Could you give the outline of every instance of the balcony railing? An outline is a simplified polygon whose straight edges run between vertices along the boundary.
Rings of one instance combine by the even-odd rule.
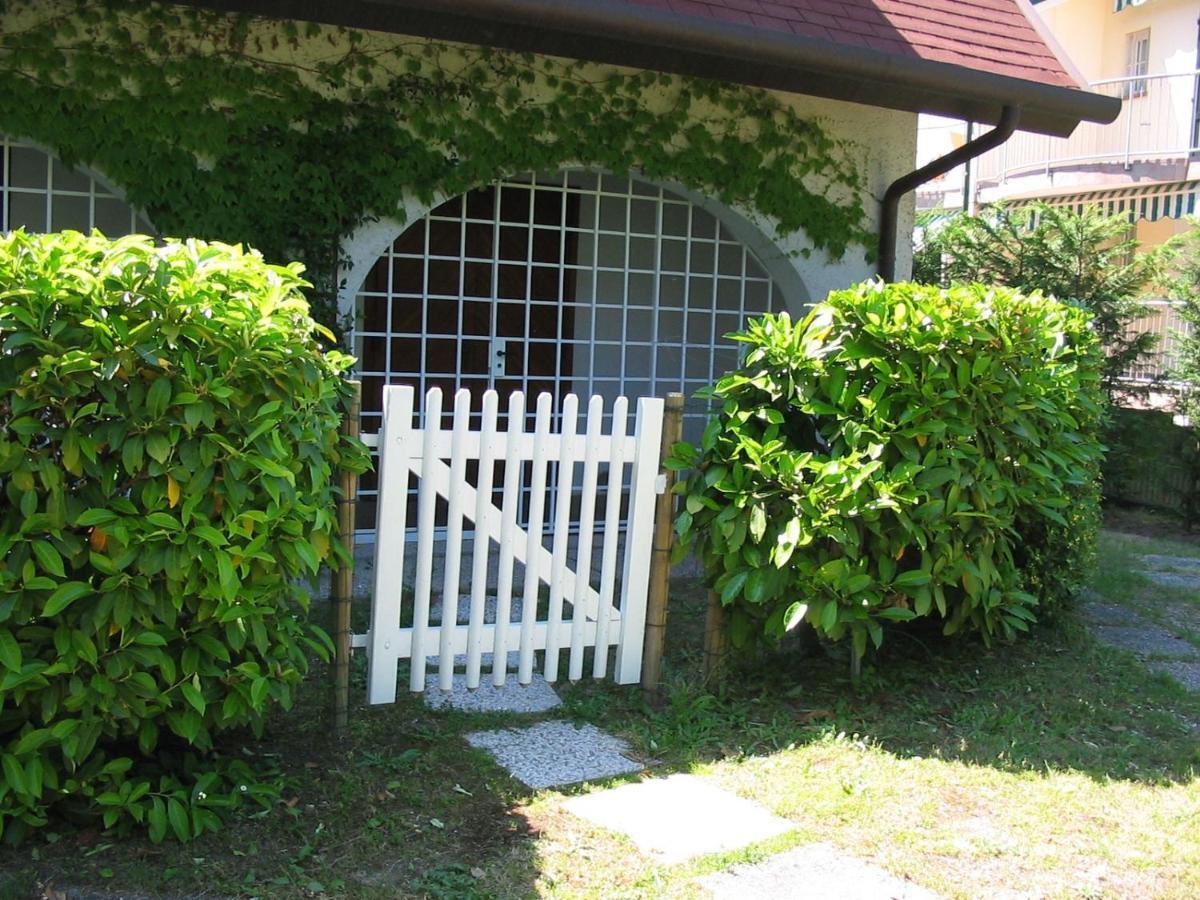
[[[1146,332],[1154,333],[1159,339],[1155,347],[1122,373],[1122,380],[1136,384],[1171,384],[1175,378],[1179,361],[1179,338],[1191,333],[1189,323],[1183,319],[1180,313],[1181,302],[1163,299],[1143,300],[1146,310],[1145,315],[1129,323],[1125,333],[1129,337]]]
[[[1019,132],[1002,145],[979,159],[977,173],[981,183],[1002,183],[1012,177],[1087,164],[1119,164],[1128,168],[1138,163],[1187,159],[1200,151],[1197,121],[1196,94],[1200,70],[1180,74],[1125,77],[1092,82],[1091,91],[1123,99],[1122,108],[1117,120],[1107,125],[1082,123],[1068,139]]]

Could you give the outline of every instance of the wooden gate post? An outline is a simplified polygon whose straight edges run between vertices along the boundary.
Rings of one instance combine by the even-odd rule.
[[[340,474],[340,495],[337,502],[339,540],[349,559],[334,574],[332,598],[334,626],[334,662],[333,666],[334,688],[334,729],[336,734],[343,734],[348,724],[350,658],[351,654],[351,601],[353,590],[355,547],[355,512],[358,478],[356,474],[343,470]],[[341,434],[357,439],[360,431],[361,382],[351,380],[352,393],[348,413],[342,422]]]
[[[727,614],[721,602],[720,596],[714,590],[708,593],[704,638],[703,677],[705,684],[711,687],[720,683],[724,676],[728,646]]]
[[[647,605],[646,632],[642,670],[642,688],[650,695],[658,692],[661,675],[669,594],[669,582],[673,541],[674,495],[675,472],[663,465],[673,446],[681,439],[684,396],[680,393],[669,393],[665,401],[660,456],[661,485],[663,489],[656,500],[653,548]]]

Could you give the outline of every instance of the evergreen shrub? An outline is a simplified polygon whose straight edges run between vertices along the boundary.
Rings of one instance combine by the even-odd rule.
[[[0,828],[14,840],[56,815],[121,828],[144,826],[156,842],[171,833],[181,840],[220,827],[222,812],[250,797],[269,802],[270,792],[246,763],[221,754],[217,737],[233,729],[261,729],[269,707],[290,707],[310,654],[328,655],[329,637],[306,619],[310,600],[304,584],[335,552],[335,473],[340,466],[364,467],[363,449],[337,434],[347,390],[341,376],[352,361],[339,352],[321,352],[321,328],[310,318],[298,266],[277,267],[238,247],[192,241],[156,246],[149,238],[17,233],[0,237],[0,691]]]
[[[975,630],[986,639],[1012,637],[1075,591],[1087,573],[1098,525],[1102,352],[1084,311],[1006,288],[868,283],[834,293],[798,324],[784,314],[756,319],[736,338],[748,346],[742,366],[721,379],[709,392],[720,408],[697,447],[677,444],[670,465],[692,472],[680,486],[686,504],[677,521],[680,554],[695,549],[711,585],[731,611],[732,638],[737,646],[760,636],[777,637],[805,620],[828,639],[850,638],[857,657],[883,640],[883,623],[937,617],[947,633]]]

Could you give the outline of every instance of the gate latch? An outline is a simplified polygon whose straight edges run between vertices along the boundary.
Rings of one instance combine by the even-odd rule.
[[[503,338],[493,338],[491,342],[491,374],[494,376],[504,377],[507,373],[506,359],[507,355],[508,340]]]

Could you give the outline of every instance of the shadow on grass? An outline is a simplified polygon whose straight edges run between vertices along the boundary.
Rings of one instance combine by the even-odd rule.
[[[273,714],[261,741],[247,735],[224,744],[224,751],[257,756],[282,773],[283,801],[263,813],[232,816],[225,830],[183,845],[168,841],[156,846],[140,835],[121,837],[55,823],[17,847],[0,846],[0,900],[35,897],[62,900],[261,897],[452,898],[459,900],[535,896],[538,873],[536,836],[520,811],[532,796],[483,754],[470,748],[460,736],[469,729],[507,724],[509,719],[430,713],[417,695],[400,693],[396,704],[371,708],[357,702],[365,693],[363,672],[355,673],[349,729],[340,737],[330,730],[328,669],[315,664],[296,707]]]
[[[701,762],[769,755],[843,734],[863,736],[894,757],[952,760],[1015,774],[1073,770],[1096,780],[1166,785],[1191,781],[1200,767],[1200,745],[1187,723],[1200,723],[1200,699],[1148,671],[1133,657],[1097,646],[1071,615],[1016,644],[989,649],[972,639],[947,640],[922,629],[894,630],[858,684],[851,684],[842,652],[795,646],[745,660],[715,696],[700,686],[700,652],[705,592],[698,583],[675,582],[668,635],[667,685],[661,707],[649,707],[637,689],[587,681],[562,689],[568,715],[629,738],[640,755],[659,761],[654,773],[688,769]],[[523,813],[535,797],[462,739],[466,731],[512,724],[515,717],[430,713],[417,696],[401,693],[393,706],[352,709],[350,731],[339,738],[328,729],[327,669],[315,666],[296,710],[274,714],[264,739],[235,742],[229,749],[268,757],[282,772],[285,801],[258,816],[235,818],[226,831],[183,846],[60,828],[45,831],[22,847],[0,849],[0,900],[9,897],[232,897],[480,898],[535,896],[547,864],[535,825]],[[357,672],[353,699],[362,698],[362,671]]]
[[[698,586],[672,594],[667,680],[660,708],[652,708],[635,692],[595,683],[580,683],[566,695],[571,713],[627,735],[646,754],[659,758],[668,769],[685,769],[699,762],[771,753],[841,733],[865,737],[895,756],[959,761],[1013,772],[1078,771],[1098,780],[1116,779],[1153,784],[1189,782],[1200,768],[1200,744],[1191,728],[1200,726],[1200,701],[1165,677],[1152,674],[1132,656],[1097,645],[1072,612],[1017,643],[988,648],[974,638],[948,639],[927,628],[894,628],[857,685],[848,678],[848,661],[838,649],[794,645],[775,652],[758,654],[735,665],[718,692],[709,694],[700,684],[700,648],[704,592]]]

